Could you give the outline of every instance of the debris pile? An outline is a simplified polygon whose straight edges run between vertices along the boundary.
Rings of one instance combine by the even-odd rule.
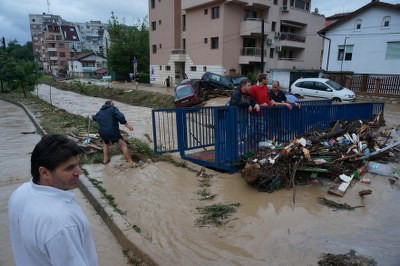
[[[70,133],[67,137],[72,140],[79,144],[83,149],[83,152],[88,155],[93,153],[97,151],[102,151],[103,144],[99,134],[92,134],[82,133],[78,136],[71,133]]]
[[[244,177],[248,183],[256,187],[261,191],[270,192],[283,188],[295,188],[295,185],[318,184],[322,182],[327,182],[333,185],[328,192],[342,197],[349,185],[359,179],[367,171],[392,177],[391,182],[395,182],[398,177],[392,165],[383,164],[380,162],[398,162],[400,150],[396,147],[400,146],[400,126],[395,129],[380,129],[385,123],[382,114],[378,114],[373,119],[366,121],[357,120],[347,121],[336,121],[329,130],[321,132],[314,131],[309,132],[287,144],[281,144],[274,141],[264,141],[259,143],[259,151],[249,158],[243,172]],[[369,179],[363,179],[362,182],[369,183]],[[370,162],[366,164],[366,160],[375,160]],[[359,194],[367,195],[368,193],[363,192]]]
[[[350,250],[350,252],[346,254],[335,254],[327,253],[322,255],[320,261],[318,261],[318,265],[323,266],[343,265],[352,266],[373,266],[377,265],[377,263],[374,259],[357,254],[354,250]]]

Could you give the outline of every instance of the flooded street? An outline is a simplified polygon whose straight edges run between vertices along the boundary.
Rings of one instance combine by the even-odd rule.
[[[8,200],[14,190],[16,190],[21,184],[30,180],[30,154],[36,144],[40,139],[40,135],[35,133],[35,128],[32,123],[21,108],[7,102],[0,100],[0,200],[0,222],[2,226],[0,228],[0,265],[9,266],[15,265],[12,253],[9,236],[8,213],[7,208]],[[77,199],[89,220],[98,255],[100,265],[108,266],[111,265],[127,265],[126,260],[122,253],[122,250],[112,234],[80,191],[76,188],[75,192]]]
[[[57,107],[65,110],[70,113],[87,117],[96,114],[107,99],[86,96],[67,91],[60,90],[51,86],[51,100],[53,105]],[[115,102],[115,106],[124,114],[127,121],[133,125],[135,131],[131,132],[124,126],[122,124],[119,129],[126,131],[132,136],[144,140],[148,140],[143,136],[147,133],[152,138],[152,131],[151,108],[143,107],[138,107],[118,102]],[[38,85],[39,97],[44,100],[50,103],[50,86],[42,84]],[[37,95],[37,90],[32,94]]]
[[[141,168],[128,168],[119,159],[111,161],[109,165],[85,165],[91,177],[103,182],[104,188],[113,196],[120,209],[127,212],[126,217],[131,224],[139,227],[142,231],[131,236],[142,251],[148,254],[160,265],[317,265],[321,253],[347,253],[351,248],[364,255],[373,257],[380,265],[400,265],[400,213],[397,206],[400,201],[400,184],[390,185],[386,177],[368,174],[364,176],[372,180],[370,185],[358,183],[348,189],[343,198],[327,196],[326,189],[317,185],[297,187],[296,204],[292,204],[293,192],[284,189],[271,194],[259,192],[246,184],[240,174],[226,174],[210,171],[214,175],[210,189],[212,194],[218,194],[212,202],[200,201],[196,191],[200,190],[196,173],[165,162],[147,163]],[[241,204],[231,221],[223,227],[195,227],[195,220],[200,217],[195,208],[217,203],[237,203]],[[84,115],[96,112],[105,99],[89,97],[54,89],[53,103],[57,106],[73,113]],[[141,139],[147,130],[150,135],[151,129],[150,109],[116,103],[138,130],[138,125],[148,128],[138,135]],[[360,205],[366,206],[352,211],[334,211],[317,203],[316,198],[322,194],[328,198],[355,206]],[[400,105],[385,105],[385,118],[389,126],[397,126],[400,122]],[[358,192],[366,187],[374,192],[363,199],[358,196]],[[40,98],[48,99],[47,90],[39,87]],[[215,103],[226,102],[215,98]],[[140,115],[137,108],[142,108]]]

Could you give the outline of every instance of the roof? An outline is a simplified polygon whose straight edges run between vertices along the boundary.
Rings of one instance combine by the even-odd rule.
[[[74,60],[81,61],[86,61],[84,60],[83,59],[92,55],[93,55],[104,58],[106,57],[97,54],[93,52],[88,52],[90,53],[79,53],[74,56],[76,57],[73,57],[69,60],[76,61]],[[89,60],[92,61],[94,60]]]
[[[336,20],[341,19],[351,14],[351,12],[346,12],[348,13],[340,13],[332,15],[333,16],[326,17],[326,20]]]
[[[93,71],[94,72],[97,74],[104,74],[108,72],[108,69],[103,67],[104,68],[100,68]]]
[[[318,32],[318,34],[324,34],[328,31],[337,26],[347,21],[348,21],[357,15],[371,8],[387,8],[395,10],[400,11],[400,5],[398,4],[391,4],[377,1],[373,1],[368,4],[348,14],[348,15],[326,27]]]
[[[79,41],[79,37],[76,29],[75,26],[63,25],[61,25],[62,35],[63,33],[64,40],[69,41]]]

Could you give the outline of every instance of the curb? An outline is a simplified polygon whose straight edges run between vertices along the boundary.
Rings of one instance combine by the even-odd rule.
[[[132,240],[132,237],[140,242],[141,236],[132,227],[132,225],[120,214],[113,209],[102,197],[100,192],[90,181],[84,174],[80,178],[79,188],[102,219],[124,250],[130,250],[134,252],[134,255],[149,265],[157,265],[153,259],[139,248]],[[29,111],[27,107],[23,104],[12,100],[6,99],[0,96],[0,99],[15,105],[23,109],[34,125],[38,133],[43,136],[43,135],[47,134],[45,131],[36,120],[35,116]]]

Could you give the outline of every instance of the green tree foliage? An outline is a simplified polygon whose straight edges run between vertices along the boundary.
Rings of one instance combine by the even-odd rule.
[[[26,97],[26,91],[33,91],[37,83],[40,76],[37,70],[37,63],[33,61],[32,43],[30,42],[22,46],[15,41],[8,42],[8,47],[2,47],[0,50],[0,75],[1,91],[5,93],[5,84],[8,90],[14,90],[21,89]]]
[[[123,23],[120,23],[118,18],[112,13],[108,29],[110,36],[111,42],[107,57],[109,68],[115,72],[117,76],[117,79],[129,79],[129,73],[133,72],[132,61],[135,57],[138,62],[138,73],[149,73],[149,37],[148,20],[146,16],[143,20],[139,20],[132,26],[128,26]]]

